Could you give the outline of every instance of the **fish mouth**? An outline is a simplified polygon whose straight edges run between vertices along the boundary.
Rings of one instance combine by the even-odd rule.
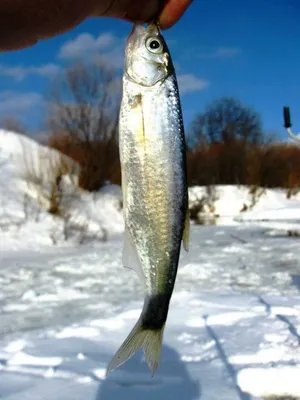
[[[160,34],[161,30],[160,27],[159,22],[155,20],[156,21],[149,21],[148,24],[147,28],[151,33]]]
[[[144,23],[140,22],[135,22],[132,29],[130,34],[129,35],[128,39],[132,37],[134,34],[145,33],[147,33],[146,32],[150,34],[159,35],[161,32],[160,26],[158,21],[155,20]]]

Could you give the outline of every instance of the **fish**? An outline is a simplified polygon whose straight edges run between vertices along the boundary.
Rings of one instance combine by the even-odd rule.
[[[175,70],[168,47],[157,22],[151,22],[146,24],[135,23],[127,41],[123,79],[123,90],[119,118],[119,144],[122,182],[124,223],[123,266],[136,271],[143,285],[145,294],[142,312],[137,322],[107,367],[107,375],[131,358],[136,351],[143,348],[146,361],[153,377],[157,369],[161,356],[163,335],[176,278],[182,244],[187,252],[189,244],[189,224],[188,193],[186,159],[186,146],[181,104]]]

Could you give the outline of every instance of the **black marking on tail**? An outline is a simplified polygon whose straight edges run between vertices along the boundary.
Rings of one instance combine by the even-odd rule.
[[[142,325],[143,329],[148,330],[158,330],[162,329],[165,324],[167,318],[170,299],[171,298],[170,294],[161,294],[157,295],[146,297],[144,304],[142,315]]]

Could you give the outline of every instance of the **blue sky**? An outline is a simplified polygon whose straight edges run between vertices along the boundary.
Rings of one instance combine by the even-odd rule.
[[[202,111],[209,102],[221,96],[236,96],[245,103],[255,108],[261,114],[265,130],[278,132],[281,137],[285,135],[282,118],[282,105],[289,105],[292,110],[292,121],[295,126],[295,132],[300,130],[300,0],[195,0],[190,8],[179,22],[165,33],[177,71],[181,93],[186,128],[197,112]],[[62,66],[77,57],[87,58],[90,54],[98,53],[104,55],[118,67],[122,67],[124,46],[124,40],[132,28],[129,23],[114,19],[103,18],[99,19],[94,18],[85,21],[75,29],[63,35],[41,42],[30,48],[20,51],[0,53],[0,115],[15,115],[22,120],[34,131],[40,130],[44,113],[43,100],[52,78]]]

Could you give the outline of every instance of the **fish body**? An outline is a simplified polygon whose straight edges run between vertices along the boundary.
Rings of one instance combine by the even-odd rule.
[[[145,357],[153,375],[157,368],[160,356],[164,328],[176,277],[182,240],[187,251],[189,229],[188,196],[186,170],[186,146],[179,94],[176,77],[169,51],[158,26],[152,22],[146,27],[141,24],[136,24],[127,42],[123,88],[119,125],[119,138],[125,227],[123,255],[123,265],[137,271],[144,286],[145,296],[143,310],[137,323],[108,366],[107,374],[125,362],[140,348],[144,348]]]

